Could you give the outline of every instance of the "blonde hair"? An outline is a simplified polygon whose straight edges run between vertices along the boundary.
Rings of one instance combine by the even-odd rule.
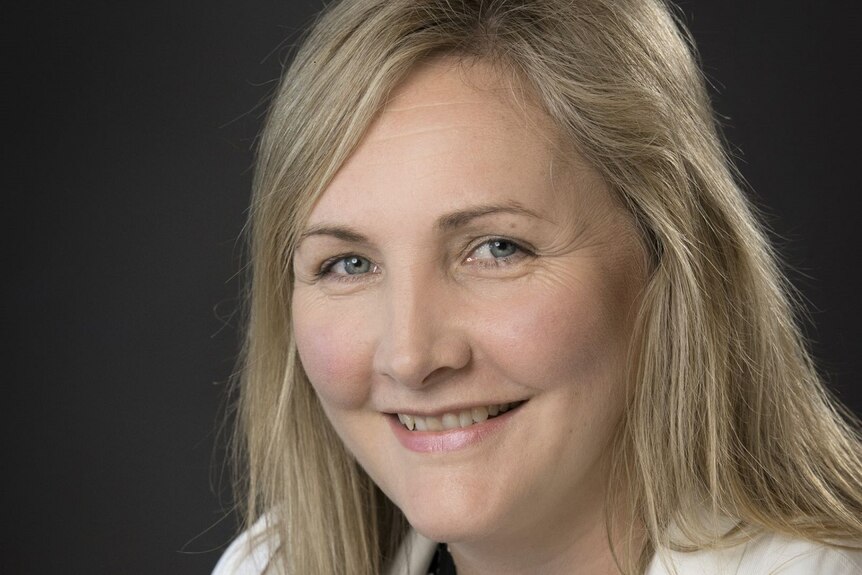
[[[653,552],[686,544],[692,549],[724,545],[761,528],[825,543],[862,539],[862,469],[857,420],[829,396],[815,371],[796,322],[797,305],[752,207],[741,191],[720,141],[690,38],[661,0],[348,0],[332,5],[316,22],[284,75],[259,144],[250,221],[251,273],[247,333],[239,392],[235,449],[239,492],[249,524],[265,513],[280,543],[272,563],[289,573],[381,573],[406,531],[405,519],[357,464],[331,428],[299,363],[291,331],[291,254],[311,207],[358,142],[395,87],[421,62],[443,54],[494,61],[523,83],[565,139],[597,169],[630,213],[652,261],[629,367],[629,406],[617,436],[611,484],[625,490],[619,495],[646,531],[647,544],[619,562],[625,573],[642,573]],[[734,519],[734,530],[718,534],[703,522],[702,509]]]

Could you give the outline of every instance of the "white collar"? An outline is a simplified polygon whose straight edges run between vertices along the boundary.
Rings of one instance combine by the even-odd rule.
[[[437,547],[437,543],[419,534],[416,530],[411,528],[403,540],[389,569],[388,575],[423,575],[427,573]]]

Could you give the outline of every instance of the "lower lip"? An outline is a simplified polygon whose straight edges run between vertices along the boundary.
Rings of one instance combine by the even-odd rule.
[[[386,415],[396,437],[403,446],[409,450],[420,453],[440,453],[461,450],[477,444],[498,433],[507,425],[522,406],[519,406],[504,413],[480,423],[475,423],[467,428],[458,428],[441,431],[410,431],[401,423],[396,415]]]

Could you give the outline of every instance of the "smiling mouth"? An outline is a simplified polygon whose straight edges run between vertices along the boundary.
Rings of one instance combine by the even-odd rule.
[[[439,417],[435,416],[422,416],[398,413],[397,416],[402,425],[411,431],[443,431],[464,428],[479,424],[520,407],[526,400],[516,402],[483,406],[462,410],[456,413],[446,413]]]

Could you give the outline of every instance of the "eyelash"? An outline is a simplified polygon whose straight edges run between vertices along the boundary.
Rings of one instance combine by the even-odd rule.
[[[505,237],[495,236],[481,241],[468,250],[465,259],[469,261],[469,255],[481,248],[496,242],[503,242],[513,245],[516,251],[510,255],[498,258],[484,259],[474,259],[472,264],[484,269],[500,267],[516,263],[512,261],[535,256],[534,252],[522,243]],[[369,276],[374,272],[359,274],[336,274],[332,273],[333,268],[339,263],[351,257],[358,257],[368,261],[374,270],[378,269],[375,263],[355,253],[344,253],[332,257],[324,261],[315,275],[316,279],[326,279],[332,281],[352,282],[361,281]]]
[[[525,246],[522,242],[517,241],[504,237],[497,236],[484,239],[469,250],[466,260],[470,260],[469,254],[472,254],[484,246],[489,246],[495,242],[502,242],[514,246],[515,252],[510,255],[497,258],[492,256],[490,259],[473,259],[471,265],[475,265],[484,269],[500,267],[513,264],[517,261],[525,257],[531,257],[535,255],[533,251]]]
[[[373,269],[377,269],[376,265],[366,258],[355,253],[346,253],[334,256],[324,261],[320,266],[318,271],[315,275],[316,280],[325,279],[332,281],[353,282],[360,281],[364,278],[372,274],[374,272],[362,274],[335,274],[331,272],[335,265],[351,257],[357,257],[369,261]]]

